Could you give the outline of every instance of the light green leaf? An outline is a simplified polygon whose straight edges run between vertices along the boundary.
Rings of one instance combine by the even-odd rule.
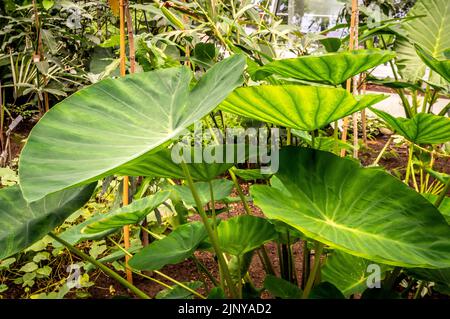
[[[425,64],[432,70],[436,72],[440,75],[448,82],[450,82],[450,59],[440,60],[437,59],[432,56],[419,46],[415,45],[416,52]]]
[[[446,117],[427,113],[419,113],[415,115],[410,119],[399,117],[395,117],[383,111],[374,108],[370,108],[372,112],[383,119],[390,128],[410,141],[417,144],[438,144],[450,141],[450,119]]]
[[[193,73],[187,67],[163,69],[151,72],[133,74],[117,79],[107,79],[87,87],[75,93],[51,109],[33,129],[21,154],[19,166],[19,177],[24,196],[29,201],[40,199],[46,195],[60,190],[90,182],[115,173],[126,164],[131,167],[132,162],[153,151],[166,142],[184,132],[186,128],[213,110],[231,91],[242,83],[242,73],[246,60],[240,55],[235,55],[216,64],[204,75],[193,89],[189,88]]]
[[[311,86],[283,85],[262,85],[260,86],[253,86],[236,89],[220,106],[222,110],[230,112],[250,118],[300,130],[312,131],[376,103],[386,98],[384,95],[366,95],[360,96],[358,101],[352,94],[343,89]]]
[[[237,256],[241,256],[246,253],[251,251],[259,247],[265,243],[277,237],[277,234],[273,225],[266,219],[254,216],[246,215],[240,215],[221,222],[218,227],[218,234],[219,244],[224,252]]]
[[[214,193],[214,200],[219,201],[225,198],[230,195],[234,185],[232,181],[225,179],[216,179],[211,182]],[[177,193],[177,194],[185,204],[193,206],[197,206],[195,200],[189,187],[185,185],[174,185],[169,188]],[[201,203],[204,205],[211,202],[211,198],[210,189],[209,183],[205,182],[198,182],[194,184],[197,192],[200,198]]]
[[[0,259],[10,256],[26,248],[42,238],[56,227],[63,223],[66,218],[85,204],[92,195],[95,185],[90,185],[69,190],[65,190],[48,196],[41,200],[30,203],[26,202],[18,185],[0,189]]]
[[[29,273],[34,271],[38,269],[39,268],[37,264],[34,262],[28,262],[28,263],[21,267],[19,271]]]
[[[414,19],[408,20],[401,24],[401,33],[404,38],[398,39],[395,44],[395,49],[398,58],[396,63],[400,73],[404,79],[415,82],[423,77],[425,73],[425,65],[415,51],[413,44],[418,44],[428,54],[438,59],[444,58],[444,51],[450,47],[450,37],[447,35],[450,34],[450,2],[447,0],[418,0],[412,9],[408,12],[407,17],[422,16]],[[440,77],[438,75],[431,77],[431,82],[442,83]]]
[[[91,223],[88,223],[82,230],[83,233],[88,234],[101,233],[112,229],[116,229],[126,225],[135,224],[139,222],[170,197],[170,191],[162,191],[152,195],[150,195],[141,199],[134,201],[130,204],[112,211],[105,214],[99,219]]]
[[[373,274],[373,271],[369,269],[369,265],[376,264],[372,261],[336,250],[327,259],[326,263],[321,271],[322,280],[329,282],[334,285],[347,297],[356,293],[362,293],[367,287],[367,280],[369,276]],[[377,264],[380,268],[382,277],[379,280],[383,279],[385,271],[390,267],[382,264]]]
[[[268,218],[281,220],[302,232],[309,237],[350,254],[390,265],[410,267],[444,268],[450,266],[450,227],[437,209],[424,198],[406,185],[389,174],[380,170],[359,167],[355,162],[326,152],[302,148],[288,147],[280,151],[280,167],[276,175],[284,189],[260,185],[251,186],[251,192],[255,205],[259,206]]]
[[[193,299],[193,294],[181,286],[175,285],[170,288],[168,288],[161,291],[154,297],[157,299]],[[194,281],[192,282],[188,282],[182,283],[191,289],[195,290],[201,287],[202,286],[202,282],[198,281]]]
[[[165,149],[150,155],[145,155],[131,163],[120,168],[116,173],[131,176],[147,176],[186,179],[181,165],[175,161],[172,156],[172,152],[181,155],[179,159],[181,163],[181,156],[185,159],[191,175],[194,180],[208,181],[225,172],[236,163],[243,163],[245,160],[245,152],[238,152],[240,145],[228,144],[222,144],[218,145],[196,146],[181,150]],[[206,160],[204,156],[211,156],[211,159]],[[196,156],[201,156],[200,160],[196,160]],[[217,162],[215,157],[217,153]]]
[[[174,230],[167,236],[159,240],[153,242],[149,245],[145,247],[130,259],[129,264],[132,267],[139,270],[158,270],[168,264],[176,264],[183,261],[192,255],[196,249],[207,236],[207,232],[202,223],[198,222],[193,222],[181,225]]]
[[[380,64],[387,62],[395,57],[395,53],[390,51],[384,51],[376,49],[370,50],[357,50],[349,52],[348,51],[331,53],[320,55],[315,55],[303,56],[296,58],[276,60],[261,67],[255,74],[257,79],[261,79],[270,74],[277,74],[286,77],[309,81],[327,83],[335,85],[339,85],[349,78],[364,71],[368,70]]]

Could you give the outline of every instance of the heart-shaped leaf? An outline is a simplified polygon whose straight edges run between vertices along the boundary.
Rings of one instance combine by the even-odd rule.
[[[53,192],[99,179],[119,171],[122,166],[140,158],[181,133],[189,126],[213,110],[231,91],[242,83],[242,74],[246,61],[242,55],[235,55],[213,66],[200,80],[194,88],[190,90],[192,72],[186,67],[165,69],[149,72],[133,74],[117,79],[107,79],[80,90],[51,109],[33,129],[20,158],[19,176],[24,196],[28,201],[37,200]]]
[[[395,52],[374,49],[370,50],[357,50],[349,52],[348,51],[331,53],[320,55],[312,55],[280,60],[276,60],[261,67],[255,72],[255,79],[262,79],[266,76],[272,74],[277,74],[286,77],[309,81],[326,83],[338,85],[355,75],[370,69],[380,64],[387,62],[395,57]]]
[[[260,86],[254,86],[238,88],[224,100],[220,106],[222,110],[227,111],[250,118],[300,130],[312,131],[383,100],[387,96],[381,95],[368,95],[358,96],[359,100],[355,99],[355,97],[344,89],[312,86],[282,85],[262,85]]]
[[[410,141],[417,144],[438,144],[450,141],[450,119],[446,117],[427,113],[419,113],[415,115],[410,119],[398,117],[397,118],[383,111],[374,108],[370,108],[372,112],[373,112],[384,120],[388,126],[398,134],[403,136]]]
[[[0,189],[0,260],[16,253],[24,249],[39,240],[50,232],[56,227],[62,224],[66,218],[84,205],[90,198],[96,185],[89,185],[59,192],[45,197],[41,200],[35,202],[27,203],[23,196],[19,185]]]
[[[450,59],[440,60],[437,59],[432,56],[425,51],[424,49],[417,45],[415,45],[415,48],[417,53],[424,63],[432,70],[436,72],[440,75],[448,82],[450,82]]]
[[[219,244],[224,252],[237,256],[240,256],[257,248],[267,242],[277,237],[277,234],[274,227],[270,222],[263,218],[247,215],[241,215],[221,222],[218,227],[218,234]]]
[[[378,169],[362,168],[352,160],[339,157],[333,154],[311,149],[288,147],[280,150],[280,167],[276,175],[283,188],[258,185],[251,186],[251,194],[256,205],[260,207],[268,218],[280,220],[294,227],[309,237],[353,255],[391,265],[410,267],[442,268],[450,266],[450,227],[436,208],[419,194],[391,175]]]
[[[326,263],[321,270],[322,280],[329,282],[334,285],[347,297],[356,293],[362,293],[367,287],[367,279],[373,274],[374,270],[379,270],[375,267],[379,267],[380,273],[380,280],[383,279],[385,271],[390,267],[382,264],[377,264],[372,261],[345,253],[341,251],[334,251],[331,256],[327,258]],[[372,270],[371,265],[375,265]]]
[[[126,225],[135,224],[139,222],[151,212],[169,198],[170,194],[170,191],[162,191],[152,195],[150,195],[141,199],[134,201],[130,204],[104,214],[102,218],[87,224],[82,230],[83,233],[88,234],[92,234],[99,233],[113,229],[116,229]]]
[[[132,267],[139,270],[158,270],[168,264],[176,264],[191,256],[199,245],[207,236],[206,230],[203,224],[199,222],[192,222],[178,227],[167,236],[148,245],[130,259],[129,264]]]
[[[214,199],[215,201],[219,201],[229,196],[233,188],[233,182],[229,180],[225,179],[217,179],[212,181],[211,182],[213,191]],[[196,206],[196,202],[189,187],[185,185],[175,185],[170,187],[170,189],[177,193],[177,194],[186,205]],[[211,198],[210,187],[209,183],[205,182],[198,182],[194,183],[195,187],[200,199],[201,203],[204,205],[211,202]]]
[[[400,73],[404,79],[414,82],[422,78],[425,74],[425,65],[417,54],[413,44],[417,44],[426,52],[432,56],[438,58],[444,57],[444,53],[450,46],[450,38],[448,35],[450,32],[450,5],[448,0],[418,0],[411,10],[408,13],[406,17],[417,17],[413,19],[406,19],[400,26],[399,32],[404,36],[395,41],[395,50],[397,53],[397,66]],[[441,83],[440,75],[434,74],[430,80],[436,83]]]

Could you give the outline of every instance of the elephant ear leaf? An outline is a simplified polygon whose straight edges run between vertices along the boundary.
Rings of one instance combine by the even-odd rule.
[[[436,72],[443,77],[446,81],[450,83],[450,59],[440,60],[437,59],[432,56],[425,51],[424,49],[417,45],[415,45],[416,52],[418,55],[427,66],[432,70]]]
[[[371,94],[360,96],[356,99],[352,94],[343,89],[312,86],[284,85],[263,85],[238,88],[224,100],[220,106],[222,110],[230,112],[250,118],[300,130],[311,131],[322,127],[330,123],[374,104],[386,98],[388,96]]]
[[[24,196],[28,202],[37,200],[48,194],[64,189],[87,183],[115,173],[123,166],[130,166],[132,162],[158,149],[161,145],[184,132],[186,128],[209,113],[231,92],[242,83],[242,75],[246,59],[240,55],[235,55],[216,64],[201,78],[194,88],[190,90],[192,72],[186,67],[172,68],[130,75],[116,79],[107,79],[78,91],[51,109],[33,129],[21,155],[19,166],[19,177]]]
[[[379,280],[383,280],[384,273],[391,267],[381,264],[377,264],[372,261],[345,253],[337,250],[333,252],[331,256],[327,260],[325,266],[321,269],[322,279],[334,285],[347,297],[356,293],[362,293],[367,287],[367,281],[370,281],[370,277],[375,271],[379,270]],[[375,265],[376,268],[372,269],[370,265]]]
[[[92,234],[105,232],[119,228],[126,225],[135,224],[139,222],[147,216],[151,212],[169,198],[171,192],[167,191],[163,191],[132,202],[131,204],[117,209],[105,214],[99,219],[87,224],[82,230],[83,233],[88,234]]]
[[[132,257],[129,262],[130,266],[139,270],[157,270],[169,264],[176,264],[191,256],[203,240],[208,236],[204,225],[200,222],[191,222],[193,223],[184,224],[178,227],[167,236],[152,243],[144,248]]]
[[[445,52],[450,46],[450,16],[450,4],[448,0],[418,0],[413,7],[408,13],[405,20],[400,26],[399,32],[403,36],[397,40],[394,48],[397,54],[397,59],[396,64],[403,79],[408,81],[415,82],[420,79],[425,75],[425,65],[417,54],[413,44],[419,45],[425,52],[438,59],[445,56]],[[429,80],[434,83],[441,84],[446,84],[438,74],[433,74]]]
[[[49,195],[42,199],[34,202],[28,203],[23,196],[20,187],[17,185],[1,189],[0,192],[0,260],[16,253],[26,248],[42,238],[50,232],[56,227],[62,224],[66,218],[84,205],[90,198],[96,185],[92,184],[86,186],[65,190]]]
[[[252,186],[250,192],[254,200],[255,205],[259,206],[268,218],[280,220],[300,231],[308,237],[353,255],[389,265],[409,267],[443,268],[450,267],[450,227],[438,210],[422,196],[394,177],[384,171],[367,168],[362,168],[352,160],[339,157],[331,153],[310,149],[294,147],[288,147],[280,150],[280,166],[276,176],[284,188],[259,185]]]
[[[219,244],[224,252],[237,256],[240,256],[257,248],[267,242],[276,238],[277,234],[274,226],[266,219],[254,216],[246,215],[238,216],[221,222],[217,228]]]
[[[314,82],[327,83],[327,84],[338,85],[355,75],[370,69],[380,64],[387,62],[395,57],[395,52],[373,49],[371,50],[360,50],[330,53],[321,55],[315,55],[303,56],[296,58],[276,60],[261,67],[254,73],[254,78],[260,80],[271,74],[277,74],[285,77]]]
[[[370,108],[376,115],[383,119],[390,128],[410,141],[417,144],[438,144],[450,141],[450,119],[446,117],[427,113],[419,113],[415,115],[410,119],[398,117],[397,118],[383,111],[374,108]]]

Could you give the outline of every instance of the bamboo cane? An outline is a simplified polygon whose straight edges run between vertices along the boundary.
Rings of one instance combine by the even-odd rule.
[[[120,75],[125,76],[126,72],[126,68],[125,61],[126,57],[125,44],[125,0],[119,0],[119,10],[120,32]],[[128,187],[129,179],[126,175],[123,180],[123,189],[122,200],[123,206],[129,205],[129,194]],[[125,249],[128,250],[130,246],[130,230],[128,225],[123,227],[124,243]],[[133,283],[132,271],[128,267],[128,263],[130,258],[127,254],[125,257],[126,265],[126,273],[128,282]]]
[[[357,20],[358,4],[358,0],[352,0],[351,20],[350,25],[349,49],[350,51],[354,49],[355,45],[355,34],[357,31]],[[347,134],[348,132],[349,118],[347,117],[344,118],[343,127],[342,138],[340,139],[344,142],[348,141],[347,140]],[[347,79],[346,86],[348,92],[351,92],[351,89],[352,79]],[[345,149],[341,149],[341,157],[345,156]],[[357,40],[357,35],[356,38]],[[357,136],[357,131],[356,134]]]

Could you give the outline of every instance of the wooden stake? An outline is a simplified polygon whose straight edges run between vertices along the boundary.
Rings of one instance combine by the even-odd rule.
[[[119,5],[120,32],[120,75],[125,77],[126,71],[126,67],[125,34],[125,0],[120,0]],[[126,175],[123,180],[123,189],[122,200],[123,206],[129,205],[129,191],[128,187],[129,179]],[[130,229],[128,225],[123,227],[124,241],[124,246],[127,251],[130,247]],[[132,271],[128,267],[128,263],[131,256],[125,255],[126,267],[126,273],[128,282],[133,283]]]
[[[350,30],[349,45],[349,49],[350,51],[354,49],[355,45],[355,32],[357,32],[357,20],[358,4],[358,0],[352,0],[352,8],[351,15]],[[345,117],[343,123],[343,129],[341,141],[345,142],[347,141],[347,137],[349,121],[349,117]],[[351,92],[351,89],[352,79],[347,79],[346,86],[348,92]],[[345,156],[345,149],[341,149],[341,157]],[[357,35],[356,37],[356,42],[357,40]]]

